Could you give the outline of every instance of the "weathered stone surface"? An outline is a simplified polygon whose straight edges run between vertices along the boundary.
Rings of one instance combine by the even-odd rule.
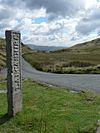
[[[95,133],[100,133],[100,120],[98,120],[97,126],[98,124],[97,132]]]
[[[6,31],[6,43],[7,59],[7,88],[8,92],[7,90],[8,104],[8,114],[11,116],[13,116],[18,112],[22,110],[22,94],[21,85],[22,87],[21,82],[21,47],[20,43],[21,45],[20,38],[20,33],[13,31]]]

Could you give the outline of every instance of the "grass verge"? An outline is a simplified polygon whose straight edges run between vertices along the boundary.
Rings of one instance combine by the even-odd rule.
[[[45,85],[42,85],[38,83],[31,81],[24,81],[23,84],[23,111],[19,113],[13,118],[12,118],[4,124],[0,126],[0,133],[12,133],[16,132],[21,133],[94,133],[96,129],[96,123],[99,118],[100,120],[100,94],[97,94],[93,92],[87,92],[73,93],[63,89],[53,87],[51,88]],[[1,117],[6,113],[7,109],[7,105],[6,94],[0,94],[0,117]],[[0,84],[0,88],[4,87],[5,83]]]

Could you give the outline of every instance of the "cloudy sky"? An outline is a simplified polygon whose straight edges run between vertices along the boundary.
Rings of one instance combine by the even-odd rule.
[[[22,40],[24,43],[31,44],[42,45],[46,45],[51,46],[49,45],[58,46],[65,46],[67,47],[77,43],[89,40],[100,36],[100,0],[0,0],[0,37],[4,37],[5,34],[5,30],[13,30],[20,31],[22,36]]]

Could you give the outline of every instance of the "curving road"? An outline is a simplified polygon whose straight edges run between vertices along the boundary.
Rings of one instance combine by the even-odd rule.
[[[37,81],[43,82],[49,84],[63,87],[71,89],[77,91],[89,89],[92,90],[99,92],[100,92],[100,74],[57,74],[49,73],[41,72],[31,67],[32,66],[23,59],[22,60],[22,74],[23,78],[26,78],[31,79]],[[6,70],[4,70],[0,73],[5,76],[6,76]]]

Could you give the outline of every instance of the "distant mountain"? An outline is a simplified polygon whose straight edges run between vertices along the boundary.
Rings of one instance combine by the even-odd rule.
[[[66,47],[53,46],[39,46],[31,44],[28,44],[28,47],[32,49],[32,50],[41,51],[47,52],[52,51],[63,49]]]

